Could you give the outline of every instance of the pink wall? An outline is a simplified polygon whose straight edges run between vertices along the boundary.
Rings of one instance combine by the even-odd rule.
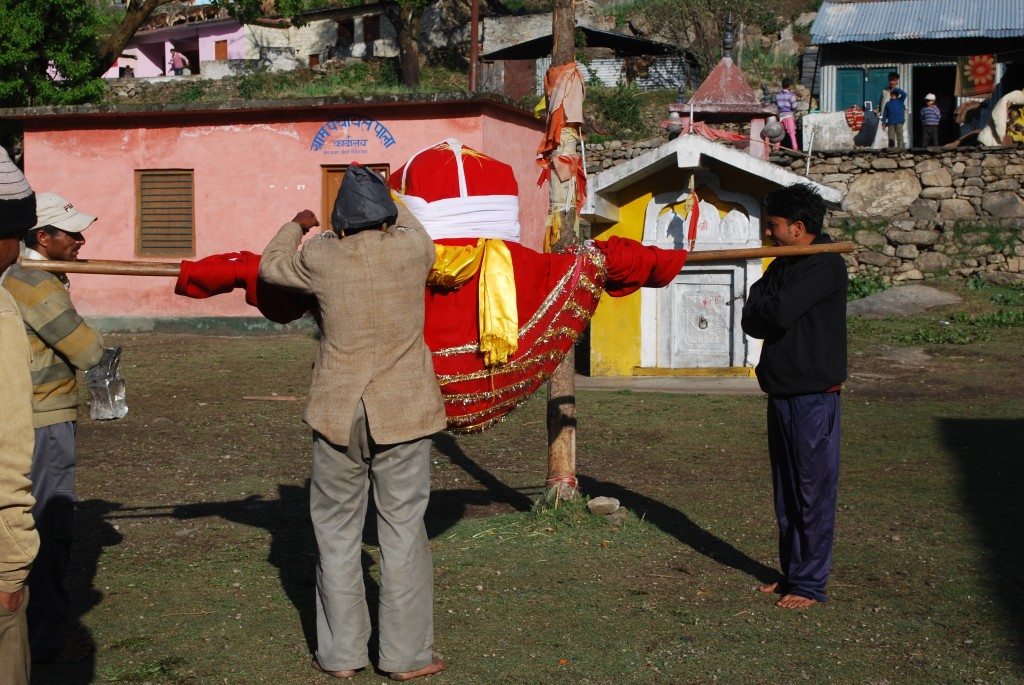
[[[104,78],[119,78],[119,67],[132,66],[136,78],[167,76],[169,72],[170,50],[173,46],[182,51],[189,57],[193,73],[200,69],[200,62],[215,60],[215,45],[217,41],[228,40],[228,59],[244,59],[246,55],[246,38],[244,26],[234,21],[220,21],[207,24],[200,23],[140,33],[130,42],[115,65],[104,74]]]
[[[84,211],[100,218],[84,235],[88,240],[80,255],[84,259],[113,260],[150,260],[135,254],[136,197],[135,176],[136,169],[194,169],[196,245],[196,259],[219,253],[243,250],[260,253],[279,227],[303,208],[321,214],[321,166],[352,162],[389,164],[393,172],[421,148],[451,137],[513,166],[519,185],[524,243],[538,249],[542,243],[544,218],[547,212],[547,190],[535,186],[539,169],[534,160],[542,124],[527,113],[483,100],[470,102],[337,105],[271,110],[44,116],[24,119],[26,174],[36,192],[55,191]],[[76,307],[85,316],[154,317],[258,316],[240,291],[196,301],[173,294],[174,278],[71,274]],[[366,142],[358,147],[338,147],[334,143],[342,138],[342,127],[325,128],[325,124],[352,116],[374,121],[369,131],[350,125],[348,138]],[[377,122],[395,139],[389,147],[374,131]],[[322,129],[329,135],[319,150],[310,149]]]

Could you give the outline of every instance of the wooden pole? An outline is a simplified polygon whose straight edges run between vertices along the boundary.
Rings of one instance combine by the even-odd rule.
[[[576,479],[576,428],[575,361],[574,349],[570,348],[562,362],[553,373],[548,383],[547,423],[548,439],[548,471],[546,483],[546,499],[555,501],[574,498],[579,495]],[[550,220],[559,230],[559,239],[551,248],[551,252],[560,253],[579,241],[579,220],[574,198],[574,186],[560,181],[552,166],[550,188]],[[551,66],[562,66],[575,61],[575,0],[554,0],[552,18],[552,44]],[[559,148],[552,152],[552,156],[582,154],[582,142],[578,126],[563,126]],[[548,107],[553,107],[549,98]]]
[[[849,253],[855,251],[856,245],[850,242],[835,243],[801,246],[746,248],[699,251],[689,252],[685,263],[708,262],[738,260],[804,255],[820,253]]]
[[[26,270],[42,270],[69,273],[141,276],[166,276],[177,277],[180,273],[180,264],[167,262],[140,261],[90,260],[62,261],[50,260],[30,260],[19,257],[19,265]],[[857,248],[851,241],[816,245],[783,247],[769,247],[695,251],[688,254],[685,264],[766,258],[823,253],[851,253]]]
[[[179,276],[181,267],[179,263],[143,261],[77,260],[73,261],[37,260],[19,258],[19,265],[23,268],[29,270],[42,270],[65,273],[142,276]]]
[[[471,24],[470,47],[469,70],[469,88],[470,92],[476,92],[478,89],[478,78],[479,44],[478,36],[479,30],[479,0],[471,0]]]

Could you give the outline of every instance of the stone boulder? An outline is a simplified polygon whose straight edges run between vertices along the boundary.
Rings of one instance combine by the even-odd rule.
[[[916,201],[921,193],[922,187],[917,175],[912,169],[899,169],[892,171],[884,171],[860,176],[850,183],[846,199],[846,208],[849,213],[856,216],[879,217],[889,218],[906,213],[911,205]]]
[[[995,217],[1004,218],[1014,218],[1024,216],[1024,201],[1017,193],[1010,191],[999,191],[983,196],[982,207],[986,212]]]
[[[874,318],[915,315],[935,307],[959,302],[961,297],[929,286],[919,285],[908,285],[893,287],[847,304],[847,315]]]

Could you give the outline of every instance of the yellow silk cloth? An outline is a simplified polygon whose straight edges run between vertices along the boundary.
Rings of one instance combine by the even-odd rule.
[[[518,350],[518,312],[514,273],[511,254],[503,241],[496,239],[485,240],[481,238],[475,245],[457,246],[435,244],[436,260],[428,279],[428,285],[456,288],[468,282],[479,269],[480,273],[478,284],[478,317],[480,348],[486,366],[491,366],[505,362]]]

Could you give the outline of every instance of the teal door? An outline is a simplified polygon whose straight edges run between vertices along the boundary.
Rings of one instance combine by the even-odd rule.
[[[895,71],[895,67],[874,67],[869,69],[865,68],[843,68],[837,69],[837,82],[836,105],[837,111],[842,111],[856,105],[863,108],[865,101],[871,101],[873,109],[877,109],[880,94],[888,85],[888,72]]]

